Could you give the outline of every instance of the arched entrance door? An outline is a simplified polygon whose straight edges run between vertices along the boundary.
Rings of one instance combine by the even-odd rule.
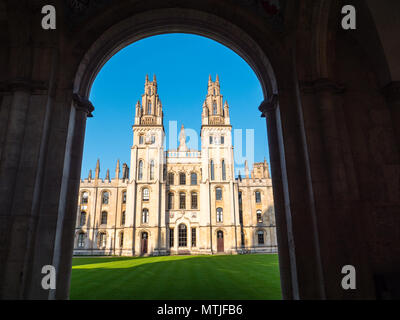
[[[148,234],[147,232],[143,232],[141,236],[141,252],[142,256],[143,254],[147,254],[148,250]]]
[[[224,252],[224,237],[223,230],[222,232],[221,230],[217,232],[217,252]]]

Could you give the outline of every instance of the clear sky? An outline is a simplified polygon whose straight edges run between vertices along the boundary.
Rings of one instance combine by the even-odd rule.
[[[254,72],[244,60],[230,49],[212,40],[200,36],[185,34],[168,34],[147,38],[134,43],[115,54],[104,66],[99,73],[92,87],[90,99],[95,108],[94,117],[87,120],[81,177],[86,178],[90,169],[94,172],[97,159],[100,159],[100,177],[104,178],[108,168],[113,179],[117,158],[122,163],[130,164],[130,149],[132,145],[132,126],[134,122],[135,105],[143,93],[145,77],[148,73],[151,81],[155,73],[158,84],[158,93],[163,107],[167,149],[169,128],[175,120],[179,133],[181,125],[196,130],[200,136],[202,106],[207,92],[208,77],[211,73],[213,81],[218,73],[220,81],[221,93],[229,103],[232,129],[241,129],[237,139],[232,131],[234,146],[238,152],[241,139],[243,143],[241,157],[235,157],[236,175],[239,169],[244,174],[244,156],[248,159],[250,166],[253,162],[261,162],[266,158],[269,163],[265,118],[261,118],[258,108],[263,99],[261,86]],[[254,131],[254,150],[247,151],[246,137],[251,139],[251,132],[245,133],[249,129]],[[188,147],[195,147],[188,141]]]

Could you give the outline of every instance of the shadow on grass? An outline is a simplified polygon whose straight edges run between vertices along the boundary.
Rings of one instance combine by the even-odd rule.
[[[209,299],[213,300],[224,299],[228,300],[245,299],[267,300],[272,299],[281,299],[278,259],[277,255],[259,255],[225,256],[175,256],[142,258],[138,257],[92,258],[74,258],[71,281],[71,299],[180,299]]]

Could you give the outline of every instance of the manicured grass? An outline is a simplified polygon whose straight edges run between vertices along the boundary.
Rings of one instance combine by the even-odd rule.
[[[196,299],[225,299],[229,300],[240,299],[255,299],[259,300],[276,299],[281,299],[278,259],[276,254],[258,255],[230,255],[208,256],[170,256],[141,258],[137,257],[77,257],[73,259],[70,298],[75,299]]]

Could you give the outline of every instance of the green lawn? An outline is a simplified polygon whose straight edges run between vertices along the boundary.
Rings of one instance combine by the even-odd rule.
[[[169,256],[140,258],[136,257],[77,257],[73,259],[70,298],[75,299],[206,299],[212,300],[217,299],[281,299],[278,259],[276,254],[258,255],[230,255],[208,256]]]

